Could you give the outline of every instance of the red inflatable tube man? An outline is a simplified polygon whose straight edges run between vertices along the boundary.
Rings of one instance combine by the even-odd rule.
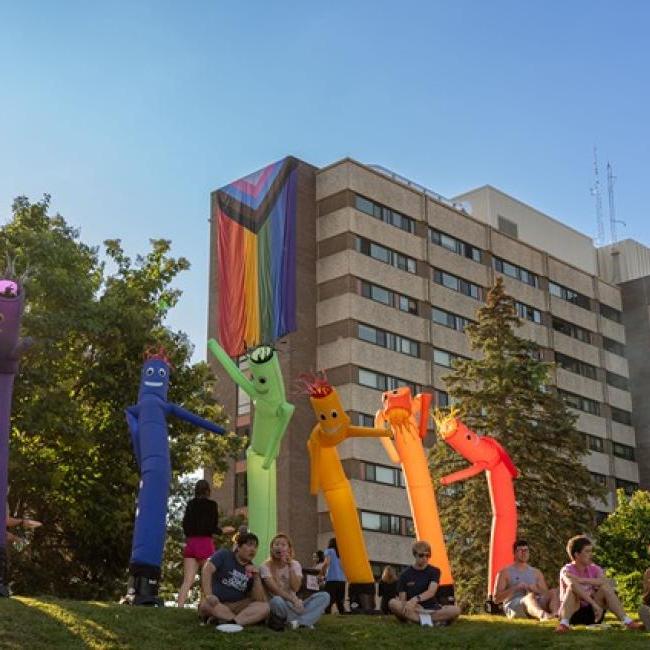
[[[477,435],[456,418],[453,412],[449,415],[443,415],[438,412],[434,412],[438,435],[458,453],[471,463],[469,467],[441,478],[440,483],[446,486],[472,477],[484,471],[487,479],[492,510],[492,521],[488,576],[488,599],[491,598],[497,574],[502,569],[514,561],[513,550],[517,529],[517,511],[513,481],[519,473],[505,449],[494,438]]]

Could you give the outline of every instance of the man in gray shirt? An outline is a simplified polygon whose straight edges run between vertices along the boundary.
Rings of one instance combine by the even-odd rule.
[[[497,575],[494,600],[498,603],[502,603],[505,614],[510,618],[524,618],[529,617],[536,618],[543,621],[558,617],[559,597],[557,588],[549,590],[541,571],[529,565],[529,550],[528,543],[524,540],[517,540],[513,546],[515,562],[501,570]]]

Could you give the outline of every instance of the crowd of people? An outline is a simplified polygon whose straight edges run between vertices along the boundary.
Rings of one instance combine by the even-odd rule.
[[[179,592],[178,605],[182,608],[199,570],[202,596],[199,606],[199,615],[204,622],[213,624],[224,631],[238,631],[249,625],[265,622],[274,630],[313,628],[322,615],[335,609],[340,614],[345,613],[346,577],[341,563],[335,537],[331,539],[325,551],[316,551],[312,557],[313,565],[305,570],[295,558],[292,540],[282,532],[272,539],[266,560],[258,567],[252,562],[258,552],[259,538],[244,527],[236,533],[232,550],[224,548],[214,551],[213,534],[234,532],[233,527],[219,529],[217,504],[209,498],[210,486],[205,480],[196,483],[195,496],[188,504],[182,526],[187,538],[184,553],[184,580]],[[523,538],[514,543],[514,562],[498,573],[494,590],[494,599],[508,618],[534,618],[543,621],[558,619],[556,633],[566,633],[575,625],[599,625],[608,610],[629,630],[650,629],[650,568],[643,577],[643,605],[639,613],[642,621],[634,621],[626,614],[616,593],[614,583],[592,559],[594,550],[592,541],[583,535],[571,538],[567,545],[568,563],[559,571],[559,588],[550,588],[541,572],[530,564],[530,548]],[[433,627],[449,625],[461,615],[460,608],[455,605],[441,604],[436,597],[441,570],[429,564],[432,547],[425,541],[417,541],[412,545],[413,563],[398,575],[392,566],[385,567],[379,583],[380,612],[395,615],[398,620]]]

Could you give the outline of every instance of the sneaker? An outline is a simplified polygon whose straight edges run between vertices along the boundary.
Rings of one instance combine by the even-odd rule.
[[[218,625],[217,625],[215,629],[220,632],[227,633],[235,633],[243,631],[243,626],[235,623],[223,623]]]
[[[299,622],[297,620],[293,620],[288,623],[288,628],[293,631],[298,630],[300,626]]]
[[[640,621],[630,621],[629,623],[625,624],[625,628],[629,630],[642,630],[644,629],[644,625],[645,624]]]
[[[432,618],[431,620],[431,615],[427,613],[420,613],[419,616],[420,624],[421,626],[425,626],[432,627],[433,625]]]
[[[641,605],[639,612],[639,616],[644,625],[646,630],[650,631],[650,607],[646,605]]]
[[[571,629],[570,627],[562,623],[560,623],[555,629],[554,631],[561,634],[569,632]]]

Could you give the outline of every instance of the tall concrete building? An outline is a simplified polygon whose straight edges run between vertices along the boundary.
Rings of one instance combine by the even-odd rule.
[[[636,433],[637,461],[639,465],[640,485],[643,489],[650,490],[650,402],[647,395],[650,382],[650,292],[650,249],[644,245],[633,240],[627,239],[598,249],[599,273],[604,279],[617,284],[621,290],[623,307],[623,322],[626,334],[633,408],[632,419]]]
[[[381,391],[403,385],[434,393],[439,405],[448,401],[444,379],[456,357],[474,357],[464,333],[497,275],[503,276],[507,291],[514,297],[523,323],[518,333],[538,342],[546,359],[559,365],[553,381],[578,415],[578,427],[585,435],[585,461],[593,475],[608,488],[608,501],[598,506],[602,513],[612,509],[617,486],[632,490],[640,483],[637,464],[620,289],[598,276],[596,250],[589,238],[490,186],[480,188],[449,200],[383,168],[344,159],[321,169],[299,163],[297,238],[297,296],[298,330],[277,343],[287,384],[291,385],[300,372],[324,368],[354,421],[369,425],[380,404]],[[369,555],[376,572],[386,563],[409,564],[413,526],[401,471],[390,463],[377,439],[349,439],[338,448],[355,495]],[[313,550],[324,547],[333,533],[324,499],[309,496],[307,441],[315,420],[307,398],[294,391],[289,398],[297,407],[285,439],[278,465],[279,528],[295,537],[299,560],[308,561]],[[237,391],[218,366],[212,365],[220,380],[217,392],[242,434],[250,427],[250,403]],[[238,460],[216,495],[224,512],[245,509],[245,460]],[[212,229],[209,336],[217,337],[216,232]]]

